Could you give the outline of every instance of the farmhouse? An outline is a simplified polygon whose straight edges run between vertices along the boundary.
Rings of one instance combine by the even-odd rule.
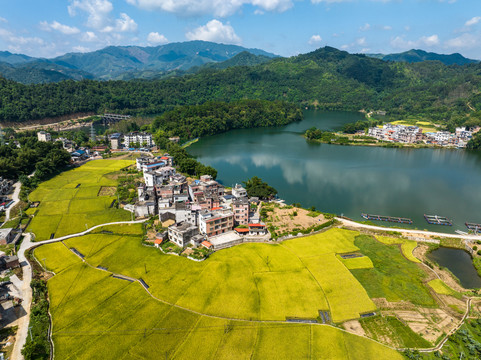
[[[9,243],[13,240],[14,236],[13,228],[2,228],[4,229],[0,229],[0,245],[5,245]]]
[[[203,240],[202,236],[199,237],[199,231],[197,227],[189,223],[181,223],[177,225],[173,225],[168,228],[168,235],[170,240],[180,247],[186,247],[190,243],[193,245],[198,246]]]

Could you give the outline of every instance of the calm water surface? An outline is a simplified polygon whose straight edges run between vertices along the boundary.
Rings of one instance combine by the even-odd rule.
[[[481,223],[481,152],[469,152],[461,150],[433,149],[393,149],[373,147],[361,147],[308,143],[301,135],[307,129],[313,126],[327,130],[337,130],[345,123],[356,121],[363,118],[362,114],[341,112],[326,112],[306,111],[304,120],[284,127],[237,130],[201,139],[187,149],[202,162],[218,169],[218,179],[228,186],[245,180],[255,175],[260,177],[279,191],[279,196],[289,203],[300,203],[305,207],[313,206],[323,211],[344,215],[357,220],[362,220],[359,213],[364,212],[383,215],[408,217],[414,220],[413,227],[438,231],[453,232],[456,228],[465,231],[464,221]],[[446,216],[453,220],[454,227],[429,225],[423,218],[424,213]],[[391,223],[380,223],[387,226]]]
[[[460,281],[462,286],[466,288],[481,288],[481,279],[472,263],[471,256],[466,251],[458,249],[444,248],[442,247],[435,250],[428,255],[428,258],[437,262],[441,266],[448,268]]]

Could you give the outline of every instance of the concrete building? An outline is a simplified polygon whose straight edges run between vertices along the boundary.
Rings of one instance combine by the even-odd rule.
[[[152,135],[147,133],[134,132],[124,135],[124,145],[125,147],[130,148],[134,146],[134,145],[138,143],[142,148],[145,144],[145,146],[150,147],[155,144],[152,138]]]
[[[247,192],[243,186],[239,184],[235,184],[235,185],[232,189],[232,195],[237,198],[242,198],[247,197]]]
[[[197,227],[189,223],[182,223],[177,225],[173,225],[168,228],[168,236],[170,241],[183,248],[187,246],[195,236],[199,234],[199,231]]]
[[[37,133],[38,139],[38,141],[48,142],[51,141],[51,134],[47,132],[43,131],[41,131]]]
[[[225,212],[223,213],[215,211],[203,210],[199,213],[198,223],[199,221],[199,229],[201,233],[209,237],[221,234],[232,230],[234,225],[234,214],[231,212]]]
[[[242,198],[236,199],[232,201],[232,208],[234,215],[234,223],[237,225],[247,225],[249,220],[249,214],[250,208],[248,199],[246,197]]]
[[[14,235],[13,228],[4,228],[0,229],[0,245],[5,245],[9,243],[14,239]]]
[[[110,145],[111,149],[116,150],[121,148],[122,146],[123,137],[122,134],[118,133],[117,133],[110,135]]]

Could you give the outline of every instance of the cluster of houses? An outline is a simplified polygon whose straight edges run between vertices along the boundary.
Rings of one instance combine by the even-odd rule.
[[[136,165],[138,170],[143,172],[145,183],[138,186],[138,202],[134,205],[125,205],[125,209],[135,213],[136,217],[144,217],[157,215],[162,223],[171,222],[166,235],[170,241],[183,248],[190,245],[195,247],[202,246],[209,248],[218,249],[242,242],[247,239],[251,240],[269,238],[266,225],[260,222],[258,216],[251,211],[251,203],[259,203],[258,199],[254,198],[248,199],[246,190],[237,183],[230,191],[226,191],[225,187],[208,175],[201,176],[199,180],[188,181],[186,177],[176,172],[171,155],[166,154],[162,156],[136,159]],[[163,239],[156,240],[156,245],[160,245]]]
[[[429,132],[423,133],[422,128],[415,126],[410,126],[387,123],[380,127],[373,127],[368,129],[368,135],[373,137],[379,140],[402,143],[420,143],[433,144],[441,146],[449,146],[453,147],[464,148],[468,142],[479,129],[468,130],[464,127],[457,127],[455,133],[451,133],[447,131]]]

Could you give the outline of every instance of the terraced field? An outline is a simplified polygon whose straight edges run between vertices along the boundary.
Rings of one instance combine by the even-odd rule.
[[[154,299],[138,283],[113,278],[110,273],[92,267],[82,261],[67,248],[73,245],[82,252],[91,251],[88,262],[101,254],[112,245],[134,243],[139,244],[138,237],[119,235],[97,235],[69,240],[65,245],[61,243],[46,245],[35,250],[36,258],[42,258],[48,268],[55,269],[56,274],[48,283],[53,323],[53,338],[55,345],[55,359],[158,359],[162,358],[189,359],[217,358],[222,359],[290,359],[311,358],[334,359],[364,359],[369,358],[402,359],[397,352],[375,342],[326,325],[234,320],[192,312]],[[291,304],[299,300],[299,282],[313,283],[307,270],[301,266],[299,260],[287,264],[287,271],[277,279],[276,273],[285,268],[281,265],[291,253],[280,246],[257,244],[265,248],[259,251],[248,246],[239,246],[232,250],[242,250],[236,257],[237,265],[241,258],[250,257],[248,263],[256,266],[255,270],[264,269],[247,278],[255,284],[263,283],[261,292],[284,299],[284,303],[273,309],[266,305],[268,311],[264,313],[262,306],[256,306],[261,317],[276,317],[285,305],[300,313],[304,308]],[[137,250],[144,249],[152,254],[158,265],[150,270],[151,258],[136,258],[122,267],[126,270],[131,264],[148,282],[159,275],[180,299],[187,299],[188,295],[181,290],[188,288],[187,280],[194,270],[208,278],[209,267],[189,261],[191,268],[181,258],[165,255],[156,250],[140,246]],[[239,308],[240,301],[235,297],[247,298],[242,294],[245,284],[237,291],[232,284],[218,292],[209,287],[210,297],[220,295],[223,300],[223,307]],[[209,279],[223,289],[221,273],[216,279]],[[290,289],[276,286],[286,281],[294,283]],[[109,263],[115,259],[116,251],[107,251]],[[156,284],[149,289],[162,294],[162,289]],[[214,256],[206,262],[218,263],[221,256]],[[206,299],[206,293],[192,293],[194,297]],[[274,259],[266,264],[262,254],[267,254]],[[232,252],[221,258],[225,261],[234,256]],[[186,270],[186,275],[176,278],[177,273]],[[226,288],[232,292],[229,297],[224,297]],[[308,309],[315,301],[302,305]],[[122,250],[128,254],[134,247]],[[116,260],[116,267],[121,267],[120,260]],[[214,309],[204,302],[205,309]],[[146,275],[143,263],[148,264]],[[175,262],[182,264],[172,269]],[[322,295],[318,294],[319,301],[323,302]],[[222,313],[222,308],[217,308],[217,313]],[[271,253],[267,250],[271,248],[276,249]],[[64,266],[59,259],[65,259]],[[249,282],[241,278],[239,282]],[[217,266],[216,271],[223,270]]]
[[[105,176],[132,164],[132,161],[122,160],[96,160],[88,163],[78,168],[65,172],[54,178],[41,184],[29,196],[30,201],[39,201],[40,205],[36,215],[30,224],[28,231],[33,232],[37,241],[51,238],[51,236],[58,237],[82,231],[95,225],[117,221],[130,220],[130,214],[125,210],[110,207],[116,196],[99,196],[101,187],[116,186],[116,181]]]

